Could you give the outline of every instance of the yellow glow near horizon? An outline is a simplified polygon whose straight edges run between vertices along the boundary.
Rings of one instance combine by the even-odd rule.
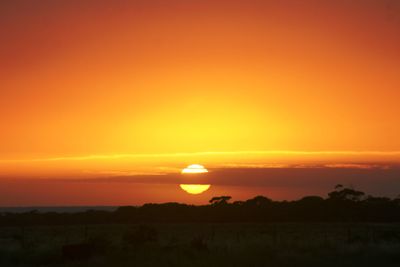
[[[192,164],[182,170],[182,173],[185,174],[192,174],[207,173],[208,171],[205,167],[199,164]]]
[[[207,184],[180,184],[180,188],[186,192],[190,194],[200,194],[206,191],[210,188],[211,185]]]

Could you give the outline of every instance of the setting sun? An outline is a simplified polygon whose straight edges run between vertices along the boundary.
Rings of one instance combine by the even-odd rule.
[[[181,189],[190,194],[200,194],[206,191],[210,188],[210,185],[200,184],[181,184],[180,187]]]
[[[208,171],[205,167],[199,164],[192,164],[182,170],[182,173],[185,174],[192,174],[207,173]]]
[[[180,188],[186,192],[190,194],[200,194],[206,191],[210,188],[210,184],[180,184]],[[181,173],[184,174],[201,174],[208,173],[208,171],[203,165],[197,164],[192,164],[182,170]]]

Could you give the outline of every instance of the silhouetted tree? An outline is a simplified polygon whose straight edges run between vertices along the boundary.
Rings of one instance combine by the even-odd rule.
[[[246,205],[253,206],[265,206],[272,203],[272,200],[264,196],[263,196],[260,195],[246,201],[245,202]]]
[[[339,184],[335,186],[335,191],[328,193],[329,199],[335,200],[346,201],[361,201],[365,195],[365,193],[361,191],[358,191],[352,188],[346,188]]]
[[[228,203],[228,202],[231,198],[231,196],[221,196],[217,197],[213,197],[209,202],[210,204],[215,205],[223,205]]]
[[[46,212],[34,212],[16,213],[6,212],[0,213],[0,226],[13,226],[21,227],[21,243],[24,247],[24,237],[25,227],[39,225],[81,225],[126,223],[135,225],[139,224],[171,222],[279,222],[296,221],[307,222],[311,221],[316,222],[328,221],[333,222],[400,222],[400,197],[393,199],[385,197],[365,196],[365,193],[354,189],[345,187],[337,184],[334,191],[329,193],[327,199],[317,196],[307,196],[295,201],[274,201],[264,196],[258,196],[245,201],[236,201],[230,205],[231,196],[218,196],[211,199],[209,205],[194,206],[179,203],[147,204],[135,207],[121,207],[113,211],[102,211],[96,210],[72,213]],[[137,245],[154,239],[156,235],[150,230],[142,227],[126,233],[124,239],[126,244]]]
[[[339,190],[343,189],[344,186],[342,184],[338,184],[335,186],[335,190]]]
[[[320,203],[324,201],[324,199],[322,197],[318,196],[307,196],[303,197],[303,198],[299,200],[299,202],[306,203]]]

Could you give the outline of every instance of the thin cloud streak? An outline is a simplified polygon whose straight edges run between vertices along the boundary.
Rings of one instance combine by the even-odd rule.
[[[252,155],[259,155],[272,156],[277,155],[282,156],[286,155],[291,156],[359,156],[400,156],[400,151],[301,151],[279,150],[272,150],[270,151],[224,151],[218,152],[214,151],[204,152],[198,152],[166,153],[144,154],[129,154],[97,155],[77,156],[55,157],[44,158],[24,159],[0,159],[0,163],[36,162],[66,161],[105,160],[127,159],[144,158],[163,158],[184,157],[207,156]]]

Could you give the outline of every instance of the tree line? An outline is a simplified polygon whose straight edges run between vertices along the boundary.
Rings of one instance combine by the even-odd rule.
[[[400,197],[392,199],[387,197],[377,197],[366,194],[353,188],[337,185],[334,191],[330,192],[326,198],[318,196],[306,196],[296,201],[275,201],[265,196],[257,196],[248,200],[231,202],[231,196],[223,196],[213,197],[208,205],[199,206],[176,203],[153,204],[151,203],[140,206],[122,206],[113,211],[91,210],[76,213],[44,212],[33,211],[22,213],[5,212],[0,214],[0,226],[61,225],[139,223],[173,223],[196,222],[318,222],[400,222]]]

